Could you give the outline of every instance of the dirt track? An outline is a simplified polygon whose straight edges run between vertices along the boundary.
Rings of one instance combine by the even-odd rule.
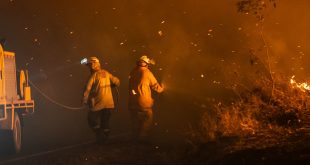
[[[76,147],[48,153],[44,154],[35,154],[29,157],[25,156],[25,157],[21,159],[17,158],[12,159],[12,161],[6,161],[5,164],[21,164],[44,165],[48,165],[61,164],[65,165],[72,164],[82,164],[80,165],[89,164],[151,164],[170,164],[177,160],[171,156],[175,152],[171,147],[167,146],[157,145],[153,143],[152,144],[148,143],[135,144],[128,138],[120,137],[118,138],[113,138],[107,141],[105,144],[99,145],[94,142]]]
[[[223,138],[216,141],[194,146],[183,143],[177,143],[170,140],[164,141],[153,140],[149,143],[144,143],[136,144],[131,141],[127,135],[111,138],[104,145],[99,145],[93,142],[89,142],[73,147],[67,147],[49,152],[35,154],[21,159],[14,157],[12,161],[8,161],[3,164],[17,164],[46,165],[52,165],[56,164],[63,165],[79,165],[124,164],[194,164],[270,164],[310,164],[310,137],[306,134],[296,134],[289,136],[280,135],[274,136],[266,132],[263,134],[245,138],[229,137]]]

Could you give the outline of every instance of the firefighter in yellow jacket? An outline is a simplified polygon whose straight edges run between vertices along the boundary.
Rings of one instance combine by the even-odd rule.
[[[148,57],[144,55],[138,60],[136,64],[137,64],[135,68],[131,71],[129,79],[129,109],[131,114],[132,122],[132,131],[134,140],[146,140],[144,139],[148,134],[148,132],[151,127],[153,123],[153,112],[152,107],[154,102],[152,96],[151,89],[159,93],[163,92],[163,88],[157,81],[153,74],[148,67],[151,64],[155,64],[153,60],[149,59]]]
[[[111,113],[114,109],[114,104],[111,86],[119,86],[120,82],[119,79],[107,71],[101,68],[98,58],[94,57],[90,57],[89,59],[82,60],[81,63],[86,64],[89,68],[91,72],[91,76],[88,80],[83,96],[83,103],[88,104],[90,109],[88,113],[88,123],[89,125],[95,133],[97,138],[97,142],[100,143],[104,141],[108,136],[110,131],[109,122]]]

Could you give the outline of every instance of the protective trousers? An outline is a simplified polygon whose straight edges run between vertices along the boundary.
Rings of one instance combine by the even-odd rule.
[[[108,108],[107,109],[103,109],[98,111],[89,111],[88,116],[88,123],[91,129],[95,132],[96,136],[98,142],[103,141],[109,136],[110,130],[109,123],[111,115],[111,111],[114,109]]]
[[[148,136],[148,134],[153,122],[153,110],[150,108],[144,109],[140,109],[136,108],[138,109],[130,109],[132,122],[132,132],[134,140],[139,140],[143,139]]]

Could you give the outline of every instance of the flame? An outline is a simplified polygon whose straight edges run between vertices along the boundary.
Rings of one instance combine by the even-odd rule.
[[[296,87],[300,89],[301,91],[306,92],[306,91],[310,91],[310,86],[305,82],[301,83],[297,83],[294,78],[295,78],[295,75],[293,75],[290,80],[291,85],[294,87]]]

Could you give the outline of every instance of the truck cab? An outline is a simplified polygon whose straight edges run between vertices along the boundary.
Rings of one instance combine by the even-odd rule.
[[[23,70],[18,71],[16,70],[15,53],[8,51],[4,51],[2,46],[0,43],[0,141],[2,138],[2,142],[0,144],[4,143],[6,147],[7,145],[9,150],[16,152],[20,152],[22,145],[22,122],[24,117],[31,115],[34,111],[34,100],[32,100],[30,87],[28,84],[28,72]]]

